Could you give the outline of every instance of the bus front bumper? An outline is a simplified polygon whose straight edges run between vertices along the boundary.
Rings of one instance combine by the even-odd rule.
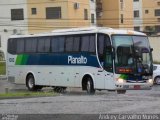
[[[116,90],[150,90],[152,88],[153,84],[151,83],[116,83],[115,86],[116,86]]]

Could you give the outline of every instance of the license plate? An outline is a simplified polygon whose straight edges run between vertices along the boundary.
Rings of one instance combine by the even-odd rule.
[[[140,85],[134,85],[134,89],[137,90],[139,90],[141,88]]]

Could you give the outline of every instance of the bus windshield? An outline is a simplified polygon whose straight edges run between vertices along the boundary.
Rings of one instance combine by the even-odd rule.
[[[152,64],[151,50],[150,49],[149,42],[146,36],[133,36],[119,35],[116,35],[112,36],[112,37],[115,54],[115,72],[118,73],[125,73],[134,74],[138,73],[143,74],[151,74]]]

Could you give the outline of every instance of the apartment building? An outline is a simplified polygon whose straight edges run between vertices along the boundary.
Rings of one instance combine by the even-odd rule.
[[[141,0],[143,1],[143,5],[142,9],[143,13],[143,30],[147,32],[149,31],[154,32],[160,32],[160,0]]]
[[[76,27],[84,27],[89,26],[96,25],[96,14],[94,10],[96,9],[95,6],[95,0],[43,0],[2,0],[4,1],[0,1],[0,26],[1,24],[0,31],[0,51],[4,51],[5,54],[6,52],[7,40],[10,35],[17,34],[32,34],[51,31],[55,29],[73,28]]]
[[[142,0],[132,0],[134,1],[133,4],[133,8],[134,12],[133,10],[134,20],[134,30],[139,31],[143,31],[143,17],[142,4]]]
[[[48,0],[38,0],[32,1],[34,0],[28,0],[27,6],[28,12],[28,27],[29,33],[36,33],[50,31],[54,29],[70,28],[79,27],[90,26],[91,24],[90,4],[90,0]]]
[[[138,31],[151,32],[160,32],[160,0],[134,0],[134,29]]]
[[[97,25],[100,26],[110,27],[114,28],[127,29],[131,29],[132,31],[133,27],[133,0],[97,0]]]

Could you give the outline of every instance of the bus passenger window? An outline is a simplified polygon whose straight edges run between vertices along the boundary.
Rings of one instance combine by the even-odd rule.
[[[24,39],[17,39],[17,48],[16,52],[19,53],[24,53]]]
[[[78,52],[80,47],[80,37],[74,37],[74,41],[73,50],[74,52]]]
[[[66,39],[66,45],[65,43],[66,47],[65,45],[66,52],[72,52],[73,50],[73,37],[71,36],[67,36]]]
[[[54,52],[64,52],[64,49],[65,37],[53,37],[51,43],[51,51]]]
[[[36,52],[37,44],[37,38],[26,38],[25,41],[26,39],[25,44],[25,52],[30,53],[35,53]]]
[[[89,44],[89,36],[82,36],[81,41],[81,51],[84,52],[88,52]]]
[[[48,37],[40,37],[42,38],[38,38],[38,52],[50,52],[50,38]]]

